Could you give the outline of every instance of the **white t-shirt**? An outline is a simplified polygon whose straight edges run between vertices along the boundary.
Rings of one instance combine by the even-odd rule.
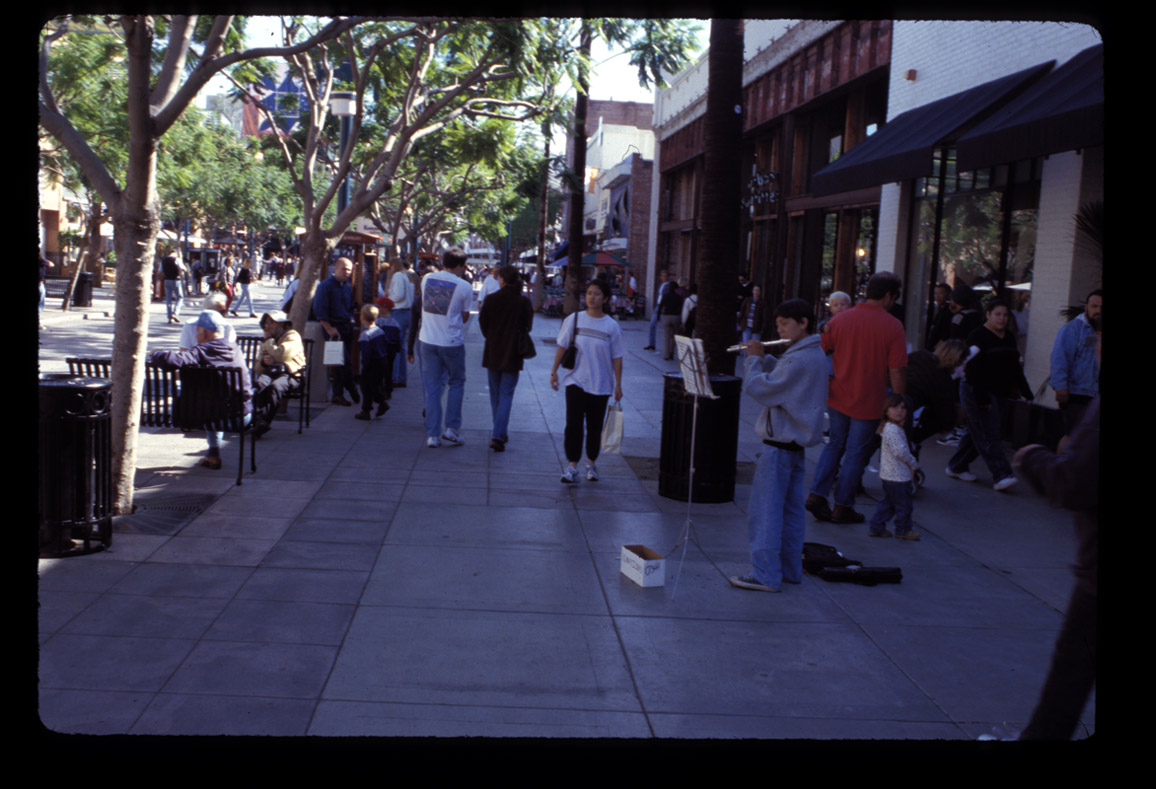
[[[186,350],[193,348],[197,345],[196,333],[196,319],[183,324],[179,342],[178,348]],[[231,323],[226,322],[224,325],[223,337],[234,344],[237,342],[237,337],[236,332]]]
[[[479,305],[485,300],[487,296],[499,290],[501,286],[497,276],[488,276],[483,283],[481,289],[478,300]]]
[[[413,300],[413,285],[405,271],[399,271],[394,273],[390,280],[389,289],[389,297],[394,303],[394,309],[411,309]]]
[[[468,312],[472,303],[473,293],[471,285],[463,279],[446,271],[438,271],[426,275],[421,281],[422,303],[421,327],[418,339],[424,343],[440,346],[459,346],[464,344],[463,333],[463,314]]]
[[[576,385],[589,394],[613,396],[616,382],[612,360],[624,357],[624,346],[621,327],[615,319],[605,315],[601,318],[592,318],[582,310],[578,315],[577,357],[574,369],[559,368],[563,373],[559,382],[561,387]],[[558,348],[569,348],[576,318],[572,315],[563,320],[556,342]]]

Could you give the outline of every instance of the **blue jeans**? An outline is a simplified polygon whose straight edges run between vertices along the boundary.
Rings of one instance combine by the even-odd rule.
[[[427,436],[436,437],[441,434],[443,412],[441,400],[443,392],[448,383],[448,395],[445,410],[445,428],[460,429],[462,422],[461,416],[466,376],[465,370],[466,354],[464,346],[439,346],[419,341],[421,358],[425,408],[425,423]]]
[[[247,304],[250,315],[253,313],[253,304],[250,293],[249,284],[240,284],[241,295],[236,301],[233,306],[233,312],[240,312],[243,304]]]
[[[518,371],[508,372],[488,369],[490,399],[493,418],[493,427],[491,438],[504,442],[508,440],[508,426],[514,394],[520,375]]]
[[[834,484],[834,505],[849,507],[853,505],[863,471],[875,447],[877,419],[865,420],[853,418],[828,407],[829,423],[829,441],[820,455],[812,482],[811,492],[825,498]]]
[[[981,455],[990,470],[995,483],[1014,474],[1005,454],[1001,438],[1000,398],[992,396],[987,407],[981,404],[973,387],[960,380],[960,401],[965,413],[968,432],[960,441],[957,450],[948,463],[948,468],[954,472],[967,471],[971,462]]]
[[[756,467],[748,508],[748,528],[753,575],[762,583],[776,589],[781,588],[781,582],[800,583],[802,576],[802,551],[805,533],[804,484],[805,465],[803,452],[790,450],[764,445]]]
[[[179,319],[180,310],[183,304],[183,288],[180,280],[169,280],[165,279],[164,284],[167,313],[170,320],[175,317]]]
[[[209,449],[209,456],[219,456],[219,450],[224,434],[224,430],[216,430],[217,425],[209,424],[205,426],[206,430],[206,437]],[[243,422],[246,426],[250,424],[252,419],[252,414],[250,413],[244,416]]]
[[[910,482],[881,480],[883,494],[877,505],[876,509],[870,520],[869,527],[870,531],[877,534],[883,531],[887,521],[894,517],[895,527],[895,533],[899,535],[908,533],[911,529],[912,500]]]
[[[411,317],[411,309],[392,310],[391,316],[396,320],[400,328],[401,346],[404,350],[408,347],[408,335]],[[397,355],[392,373],[394,385],[407,385],[407,362],[404,351]]]

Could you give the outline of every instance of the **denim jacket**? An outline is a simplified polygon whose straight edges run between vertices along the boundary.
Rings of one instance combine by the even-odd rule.
[[[1050,384],[1054,390],[1067,390],[1070,394],[1092,396],[1098,393],[1099,366],[1095,351],[1095,331],[1084,313],[1064,325],[1058,333],[1051,354]]]

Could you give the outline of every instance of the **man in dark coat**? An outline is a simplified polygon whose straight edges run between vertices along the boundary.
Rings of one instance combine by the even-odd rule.
[[[497,271],[500,287],[483,301],[479,316],[479,327],[485,339],[482,364],[488,371],[489,387],[493,419],[493,427],[490,446],[494,451],[502,452],[508,439],[508,425],[514,393],[523,364],[523,357],[519,350],[519,335],[524,331],[528,337],[533,321],[533,310],[531,301],[522,295],[521,279],[518,270],[511,265]]]
[[[1075,582],[1061,630],[1055,645],[1050,670],[1032,717],[1018,739],[1070,739],[1075,732],[1083,709],[1095,684],[1097,627],[1100,401],[1098,394],[1089,405],[1082,419],[1067,441],[1054,454],[1041,445],[1028,445],[1018,451],[1012,460],[1022,475],[1053,504],[1073,511],[1078,548],[1073,571]],[[1097,341],[1096,350],[1098,357],[1101,350]]]

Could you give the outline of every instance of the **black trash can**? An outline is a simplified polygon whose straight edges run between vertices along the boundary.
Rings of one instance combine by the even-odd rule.
[[[56,557],[86,554],[110,547],[112,538],[111,415],[111,380],[64,374],[40,374],[39,386],[39,533],[40,555]]]
[[[721,503],[734,501],[740,405],[742,379],[734,376],[710,375],[711,389],[719,399],[699,398],[693,488],[690,489],[690,455],[692,428],[694,421],[694,397],[686,393],[680,373],[666,373],[664,377],[664,393],[660,447],[659,495],[686,502],[690,492],[694,503]]]
[[[73,294],[73,306],[80,307],[91,307],[92,303],[93,287],[94,275],[89,272],[81,272],[78,277],[76,285]]]

